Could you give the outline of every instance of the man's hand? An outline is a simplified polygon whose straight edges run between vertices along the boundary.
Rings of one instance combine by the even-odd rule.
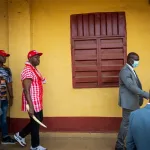
[[[25,97],[29,106],[29,108],[28,113],[31,118],[34,114],[34,108],[31,97],[30,93],[30,89],[32,81],[31,79],[25,79],[24,81],[23,79],[23,83],[24,91],[23,89],[25,96]]]
[[[32,104],[29,104],[29,111],[28,112],[30,117],[32,117],[34,114],[34,109]]]
[[[9,100],[9,105],[12,106],[13,104],[13,97],[10,97]]]
[[[7,85],[9,96],[9,106],[12,106],[13,104],[13,95],[12,82],[8,82],[10,83],[7,83]]]

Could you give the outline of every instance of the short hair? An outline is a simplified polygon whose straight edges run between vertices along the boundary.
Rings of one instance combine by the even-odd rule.
[[[133,56],[138,56],[138,54],[134,52],[130,52],[127,57],[127,61],[128,60],[131,58],[133,58]]]

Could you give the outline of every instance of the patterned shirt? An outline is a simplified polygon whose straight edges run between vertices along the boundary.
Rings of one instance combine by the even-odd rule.
[[[10,68],[9,68],[5,66],[1,67],[0,68],[0,100],[7,100],[7,83],[11,83],[12,81],[12,74]]]
[[[21,79],[22,81],[26,79],[30,79],[32,80],[30,89],[30,93],[34,109],[35,112],[38,112],[42,110],[43,108],[43,103],[42,105],[43,97],[43,85],[42,85],[45,80],[41,75],[39,71],[35,68],[28,62],[26,62],[26,65],[21,74]],[[26,107],[27,101],[25,97],[24,92],[22,94],[22,111],[26,111]]]

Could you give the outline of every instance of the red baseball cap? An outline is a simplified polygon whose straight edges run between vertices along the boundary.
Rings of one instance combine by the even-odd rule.
[[[27,55],[28,59],[36,55],[42,56],[40,55],[44,54],[36,51],[36,50],[32,50],[28,53],[28,57]]]
[[[11,56],[9,55],[11,54],[6,53],[4,50],[0,50],[0,56],[7,57]]]

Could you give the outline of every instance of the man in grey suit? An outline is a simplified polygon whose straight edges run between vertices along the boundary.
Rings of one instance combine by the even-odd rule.
[[[128,129],[129,121],[129,117],[131,112],[135,110],[140,108],[140,107],[143,103],[143,98],[149,99],[149,93],[142,90],[142,86],[140,81],[135,71],[134,72],[134,68],[138,66],[139,62],[139,55],[133,52],[131,53],[129,53],[127,57],[127,63],[122,69],[120,72],[119,77],[119,106],[122,107],[122,120],[119,133],[118,134],[117,142],[116,143],[115,150],[124,150],[125,148],[125,140]]]
[[[150,150],[150,101],[144,108],[134,111],[130,114],[129,121],[129,127],[127,136],[126,140],[127,150]]]

